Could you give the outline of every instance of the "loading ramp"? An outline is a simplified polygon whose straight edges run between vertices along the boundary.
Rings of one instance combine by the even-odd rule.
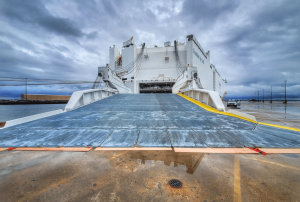
[[[182,97],[174,94],[117,94],[74,110],[6,128],[0,130],[0,147],[89,147],[112,148],[176,148],[243,148],[247,147],[272,148],[299,148],[300,142],[300,132],[263,125],[234,117],[213,113],[202,108]]]

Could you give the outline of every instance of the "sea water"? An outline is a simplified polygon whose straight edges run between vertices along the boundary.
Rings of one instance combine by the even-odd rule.
[[[16,119],[24,117],[38,114],[42,113],[56,110],[65,108],[66,104],[35,104],[31,105],[0,105],[0,122],[4,122],[10,120]]]

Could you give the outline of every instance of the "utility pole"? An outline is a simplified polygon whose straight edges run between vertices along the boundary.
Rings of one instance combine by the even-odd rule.
[[[270,103],[272,103],[272,85],[271,88],[271,99]]]
[[[263,103],[264,101],[264,88],[263,90]]]
[[[258,103],[259,101],[259,90],[258,92]]]
[[[26,79],[26,101],[27,99],[27,77]]]
[[[286,104],[287,103],[286,96],[286,84],[287,80],[283,81],[285,82],[285,101],[282,103]]]

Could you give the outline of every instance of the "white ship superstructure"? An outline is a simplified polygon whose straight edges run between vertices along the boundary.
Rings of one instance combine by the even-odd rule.
[[[204,101],[204,103],[215,107],[226,94],[226,80],[222,78],[220,74],[215,67],[210,61],[210,51],[205,52],[197,40],[194,35],[187,35],[185,43],[179,43],[175,40],[173,44],[169,41],[161,47],[156,46],[148,47],[144,43],[136,47],[133,37],[129,40],[123,43],[121,51],[115,46],[109,48],[109,62],[106,67],[98,67],[98,77],[94,86],[96,88],[98,82],[103,80],[109,86],[118,90],[119,93],[172,93],[176,94],[180,93],[184,93],[192,90],[200,92],[197,100]],[[212,102],[215,104],[210,104]]]

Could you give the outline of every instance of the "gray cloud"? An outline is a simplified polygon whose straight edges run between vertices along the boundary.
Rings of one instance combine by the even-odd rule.
[[[191,20],[192,23],[196,24],[200,23],[204,26],[209,26],[208,22],[209,23],[212,23],[220,18],[222,18],[226,15],[230,14],[230,13],[236,11],[234,10],[238,8],[238,3],[235,1],[226,1],[224,0],[220,1],[212,2],[208,0],[200,1],[186,0],[183,4],[182,12],[180,13],[180,17],[187,18],[187,20]]]
[[[0,11],[5,18],[13,24],[14,22],[29,24],[33,25],[33,29],[37,24],[37,26],[45,29],[48,31],[53,32],[57,34],[77,37],[81,37],[83,34],[79,28],[70,20],[66,18],[56,17],[52,15],[48,11],[45,6],[41,1],[35,0],[28,1],[16,0],[12,0],[8,1],[0,3]]]
[[[278,94],[282,93],[284,80],[288,80],[288,88],[292,91],[290,95],[299,97],[300,59],[300,11],[300,2],[295,0],[283,1],[222,1],[212,2],[207,0],[199,1],[177,1],[173,0],[163,1],[101,1],[95,0],[87,1],[75,0],[57,1],[53,0],[31,1],[12,0],[0,2],[0,71],[2,76],[49,78],[72,80],[94,80],[97,70],[97,66],[104,65],[108,62],[108,46],[115,45],[121,49],[122,43],[133,35],[137,44],[144,42],[148,45],[160,45],[167,41],[172,41],[176,39],[183,42],[188,34],[194,34],[205,50],[211,50],[211,62],[215,64],[222,76],[228,80],[228,96],[246,96],[257,90],[268,89],[273,85]],[[51,87],[32,88],[33,92],[41,91],[57,93],[68,92],[81,88],[64,86],[62,90],[59,86]],[[2,88],[0,92],[9,92]],[[21,91],[16,88],[16,92]]]

